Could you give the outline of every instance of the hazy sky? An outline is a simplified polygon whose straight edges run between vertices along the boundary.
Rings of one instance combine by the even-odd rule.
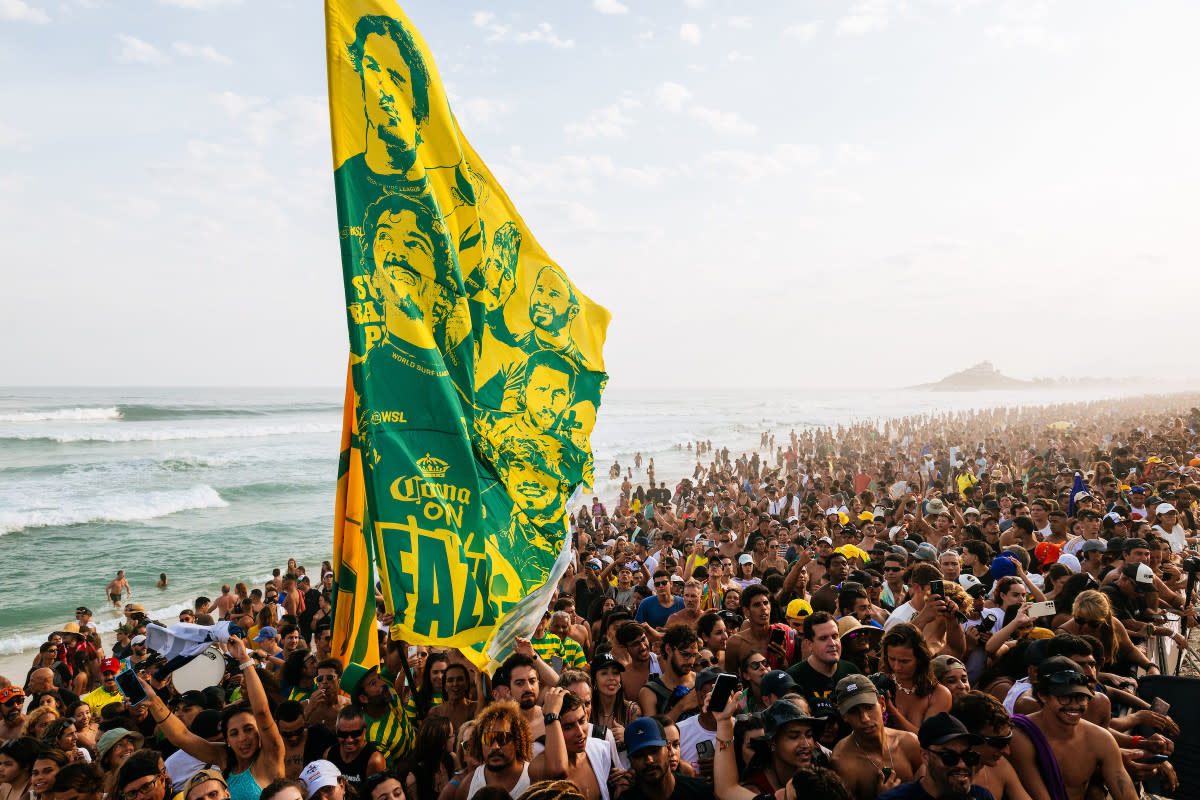
[[[605,354],[613,385],[895,386],[930,380],[985,358],[1013,375],[1196,374],[1200,363],[1194,338],[1199,124],[1196,2],[973,2],[966,0],[758,3],[705,0],[587,0],[498,4],[416,0],[402,4],[433,51],[464,133],[498,176],[536,236],[582,290],[614,313]],[[315,0],[0,0],[0,338],[0,384],[341,384],[347,339],[331,175],[321,3]]]

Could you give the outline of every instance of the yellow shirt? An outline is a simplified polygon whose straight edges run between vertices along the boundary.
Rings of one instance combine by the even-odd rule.
[[[91,710],[93,717],[100,718],[101,710],[106,706],[114,702],[123,703],[125,698],[119,693],[110,693],[102,685],[80,698],[83,702],[87,703]]]

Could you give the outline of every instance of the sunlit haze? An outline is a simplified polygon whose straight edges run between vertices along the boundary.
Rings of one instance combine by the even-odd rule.
[[[936,0],[769,3],[625,0],[499,3],[412,0],[401,4],[433,51],[462,130],[508,191],[529,227],[580,288],[613,312],[605,355],[613,386],[893,387],[931,381],[985,359],[1013,377],[1111,375],[1186,378],[1200,370],[1200,351],[1191,346],[1199,291],[1195,187],[1200,184],[1200,108],[1195,101],[1197,4]],[[4,241],[0,367],[6,384],[338,385],[345,377],[347,335],[330,157],[322,3],[309,0],[0,0],[0,240]]]

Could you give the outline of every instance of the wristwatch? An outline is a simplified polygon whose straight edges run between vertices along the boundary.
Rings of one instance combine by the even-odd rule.
[[[552,723],[560,720],[560,715],[556,713],[549,713],[544,715],[543,719],[544,725],[548,725]]]

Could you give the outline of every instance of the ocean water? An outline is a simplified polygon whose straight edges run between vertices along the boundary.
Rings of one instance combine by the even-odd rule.
[[[222,583],[260,584],[293,556],[313,575],[330,555],[343,389],[177,388],[0,388],[0,545],[7,568],[0,608],[0,674],[31,657],[47,632],[73,619],[74,607],[87,604],[102,632],[114,630],[120,618],[103,593],[118,569],[124,569],[137,601],[153,616],[172,618],[198,595],[216,596]],[[705,439],[739,454],[756,448],[761,431],[774,430],[781,441],[792,428],[955,409],[1096,399],[1104,394],[1093,390],[952,394],[909,391],[643,390],[609,388],[592,439],[597,479],[593,493],[612,504],[620,488],[606,476],[614,460],[632,468],[634,453],[655,459],[656,477],[671,485],[694,468],[695,458],[681,444]],[[169,576],[168,590],[154,587],[162,571]]]

